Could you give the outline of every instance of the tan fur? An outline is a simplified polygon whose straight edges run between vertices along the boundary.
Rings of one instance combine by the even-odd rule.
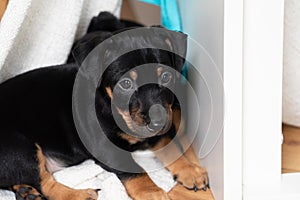
[[[4,14],[7,7],[8,1],[9,0],[0,0],[0,22]]]
[[[195,165],[188,160],[185,156],[181,156],[180,158],[171,164],[167,166],[167,167],[171,173],[175,176],[176,176],[176,180],[184,186],[192,190],[195,186],[199,189],[205,188],[207,183],[208,183],[208,176],[206,171],[203,167]]]
[[[34,188],[28,185],[27,185],[21,184],[23,185],[14,185],[11,189],[12,191],[17,192],[18,192],[18,193],[22,198],[27,199],[28,195],[34,195],[36,196],[35,200],[42,200],[42,195]],[[19,191],[23,188],[27,188],[27,191],[23,192],[23,193]]]
[[[181,153],[176,144],[169,138],[166,138],[162,140],[152,149],[158,158],[165,164],[167,169],[177,178],[177,181],[187,188],[192,189],[196,186],[199,189],[205,188],[208,181],[208,176],[206,171],[200,164],[199,160],[191,145],[185,153]],[[179,110],[173,110],[173,122],[175,126],[176,130],[180,129],[182,121],[180,122],[181,118]],[[177,133],[180,135],[177,135],[181,143],[187,143],[187,141],[184,137],[184,133]],[[158,151],[167,145],[169,145],[164,150]],[[179,158],[177,160],[173,161],[175,158]]]
[[[187,157],[179,151],[175,143],[169,139],[164,139],[157,144],[153,149],[155,154],[157,158],[165,164],[167,169],[171,172],[173,176],[177,177],[177,181],[187,188],[193,189],[195,185],[198,189],[203,189],[208,182],[208,178],[206,170],[202,167],[200,165],[199,161],[196,162],[197,158],[195,154],[193,155],[192,147],[189,148],[189,156],[193,157],[193,162]],[[169,148],[162,151],[157,151],[166,145],[167,143]],[[177,158],[178,160],[172,161]],[[198,163],[197,165],[192,162]]]
[[[113,99],[113,95],[112,90],[110,87],[107,87],[105,88],[108,95],[111,99]]]
[[[122,111],[121,109],[117,108],[118,113],[121,115],[127,126],[131,131],[134,131],[134,128],[132,123],[132,119],[130,113],[127,111]]]
[[[132,71],[130,71],[129,74],[131,78],[131,79],[136,81],[138,77],[138,73],[134,70]]]
[[[128,141],[128,143],[132,144],[136,144],[136,143],[141,141],[141,139],[139,138],[134,137],[125,133],[119,133],[119,136],[123,139],[127,141]]]
[[[161,149],[171,142],[172,140],[169,138],[163,138],[151,149],[153,151],[157,151]],[[174,146],[176,150],[177,152],[177,147]]]
[[[133,121],[139,126],[145,126],[145,122],[141,115],[140,110],[139,108],[134,108],[131,110],[131,114],[129,111],[122,111],[120,108],[116,107],[118,112],[122,117],[126,124],[129,129],[134,132],[136,131],[136,129],[133,123]],[[167,105],[167,113],[168,121],[172,120],[173,113],[172,112],[172,105]]]
[[[163,68],[162,67],[158,67],[156,71],[157,71],[157,76],[160,77],[162,73]]]
[[[134,112],[130,114],[128,111],[122,111],[121,109],[117,108],[118,113],[121,115],[127,126],[131,131],[135,132],[136,130],[134,126],[133,121],[138,125],[140,126],[144,126],[144,121],[139,114],[135,113],[139,111],[132,111]]]
[[[87,200],[85,199],[93,200],[97,200],[98,195],[96,191],[92,189],[78,190],[73,189],[66,186],[62,184],[57,182],[52,175],[52,174],[47,171],[46,166],[46,159],[44,155],[40,146],[36,145],[38,149],[37,153],[37,157],[39,162],[40,175],[41,183],[40,181],[42,193],[50,200]]]
[[[198,166],[201,166],[200,162],[192,146],[191,146],[184,152],[184,156],[192,163]]]
[[[173,122],[177,131],[178,137],[179,137],[181,142],[183,143],[187,143],[188,142],[184,137],[184,121],[181,121],[181,113],[179,109],[174,109],[173,112]],[[200,162],[192,146],[190,146],[184,153],[184,155],[189,161],[198,166],[201,166]]]
[[[169,47],[172,52],[173,49],[172,44],[170,39],[168,37],[165,41]]]
[[[133,108],[131,111],[130,115],[133,121],[134,121],[138,124],[136,125],[143,126],[145,125],[145,122],[141,115],[141,112],[139,108]]]
[[[182,123],[181,120],[181,113],[179,109],[174,109],[173,112],[173,117],[172,115],[173,119],[173,123],[175,126],[175,128],[177,132],[179,131],[180,123]]]
[[[167,193],[157,186],[154,183],[149,177],[147,174],[143,174],[133,178],[131,178],[123,182],[129,196],[134,200],[169,200]]]

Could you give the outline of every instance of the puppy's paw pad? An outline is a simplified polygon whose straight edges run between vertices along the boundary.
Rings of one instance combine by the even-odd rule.
[[[30,186],[26,185],[14,185],[11,190],[15,192],[16,196],[16,200],[45,200],[47,199],[34,188]]]

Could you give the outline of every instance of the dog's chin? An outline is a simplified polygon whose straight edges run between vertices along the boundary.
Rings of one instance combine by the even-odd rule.
[[[165,125],[162,129],[163,130],[158,131],[155,135],[156,136],[164,135],[165,134],[170,130],[172,123],[173,122],[169,122],[169,123]]]
[[[138,128],[134,130],[132,130],[134,135],[136,136],[134,137],[143,138],[149,138],[157,136],[160,136],[166,134],[170,129],[172,125],[172,121],[168,122],[167,123],[162,129],[161,129],[157,131],[152,130],[148,128],[145,125],[142,129]],[[150,132],[150,136],[149,134]]]

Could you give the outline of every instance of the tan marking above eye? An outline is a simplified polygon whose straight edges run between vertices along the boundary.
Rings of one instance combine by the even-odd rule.
[[[137,80],[138,76],[138,73],[134,70],[132,71],[130,71],[129,74],[132,80]]]
[[[113,99],[113,95],[112,91],[110,87],[107,87],[105,88],[108,95],[111,99]]]
[[[160,77],[162,73],[163,69],[163,67],[158,67],[156,71],[157,71],[157,76]]]
[[[171,51],[173,51],[173,49],[171,41],[168,37],[167,39],[165,39],[166,44],[168,45]]]

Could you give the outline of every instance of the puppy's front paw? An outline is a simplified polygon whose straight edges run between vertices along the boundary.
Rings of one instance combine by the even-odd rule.
[[[140,189],[132,196],[133,200],[170,200],[170,199],[167,193],[163,190],[156,186],[151,188],[146,188]]]
[[[185,166],[173,172],[174,180],[181,184],[185,187],[189,189],[192,189],[196,191],[201,189],[205,191],[206,191],[208,184],[208,175],[206,170],[202,167],[200,167],[191,163],[187,163]]]

